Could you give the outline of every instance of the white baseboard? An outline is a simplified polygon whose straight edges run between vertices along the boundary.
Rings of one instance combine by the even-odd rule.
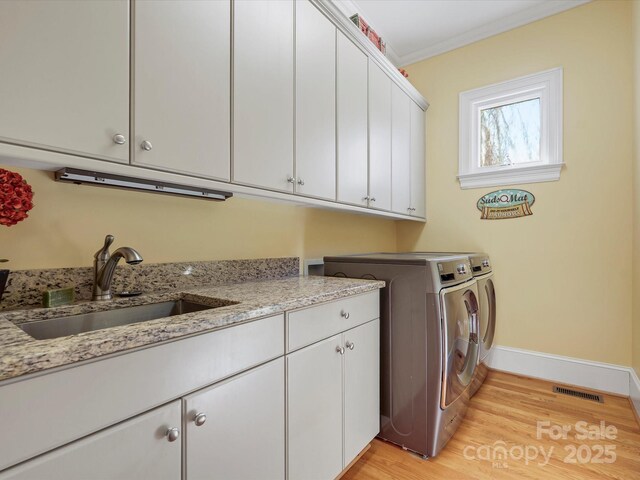
[[[632,368],[628,367],[573,358],[526,350],[500,346],[494,346],[485,362],[492,369],[528,376],[554,382],[564,383],[576,386],[627,396],[635,390],[636,396],[635,403],[636,411],[640,413],[640,383]],[[635,378],[635,386],[633,387],[632,373]]]
[[[630,374],[630,398],[635,409],[639,419],[640,419],[640,380],[637,374],[632,367]]]

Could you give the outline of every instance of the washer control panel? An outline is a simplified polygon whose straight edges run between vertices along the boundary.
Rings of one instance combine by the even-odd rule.
[[[458,258],[447,261],[438,262],[437,266],[440,280],[443,283],[460,283],[472,278],[472,273],[471,264],[467,261],[462,260]]]
[[[492,271],[492,269],[489,257],[487,254],[479,254],[470,254],[469,259],[470,257],[471,268],[474,275],[481,275],[486,274]]]

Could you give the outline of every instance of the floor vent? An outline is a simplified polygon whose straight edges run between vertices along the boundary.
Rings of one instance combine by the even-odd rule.
[[[601,403],[604,403],[604,399],[602,395],[597,394],[593,394],[575,390],[557,386],[553,386],[553,392],[556,393],[572,396]]]

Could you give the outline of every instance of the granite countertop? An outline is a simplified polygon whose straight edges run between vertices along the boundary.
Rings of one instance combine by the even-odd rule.
[[[384,287],[384,282],[330,277],[289,277],[284,279],[253,281],[225,285],[203,286],[101,302],[82,301],[71,305],[53,308],[34,308],[0,312],[0,381],[106,355],[212,330],[290,310],[371,291]],[[131,306],[177,300],[183,299],[218,307],[214,309],[126,325],[54,339],[36,340],[15,325],[22,323],[58,317]]]

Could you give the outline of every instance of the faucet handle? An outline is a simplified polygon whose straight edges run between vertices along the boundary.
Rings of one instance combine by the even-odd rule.
[[[114,236],[109,234],[105,238],[104,245],[94,256],[96,259],[105,261],[109,259],[110,256],[109,251],[110,246],[113,242],[115,238]]]

